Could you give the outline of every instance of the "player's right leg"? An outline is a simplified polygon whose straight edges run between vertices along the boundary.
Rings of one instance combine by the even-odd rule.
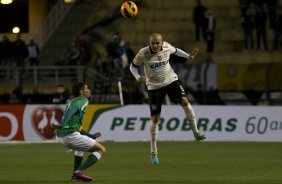
[[[73,171],[75,171],[80,167],[83,160],[83,158],[84,152],[82,151],[75,151],[74,156],[74,167]]]
[[[88,157],[86,160],[77,170],[83,171],[94,165],[102,156],[102,155],[106,153],[106,150],[103,145],[97,142],[96,142],[94,146],[88,151],[91,152],[92,152]]]
[[[153,164],[159,164],[159,160],[157,154],[157,145],[158,129],[158,125],[160,121],[160,114],[156,114],[158,115],[155,115],[151,117],[150,126],[151,145],[151,154],[150,156],[152,165]]]
[[[159,164],[159,160],[157,154],[158,153],[157,148],[158,127],[159,121],[160,123],[161,107],[166,95],[166,92],[164,88],[159,88],[161,89],[153,90],[148,90],[148,94],[150,105],[151,119],[150,126],[150,130],[151,142],[150,140],[151,146],[151,152],[150,159],[152,164]]]

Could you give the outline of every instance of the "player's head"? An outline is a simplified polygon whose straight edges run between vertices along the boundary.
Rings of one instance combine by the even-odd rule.
[[[161,51],[163,42],[162,35],[158,33],[154,33],[150,35],[150,47],[153,52],[156,53],[160,51]]]
[[[89,98],[91,95],[91,90],[88,84],[84,83],[76,83],[78,84],[74,84],[72,88],[72,92],[75,97],[82,96],[87,97],[85,98]]]

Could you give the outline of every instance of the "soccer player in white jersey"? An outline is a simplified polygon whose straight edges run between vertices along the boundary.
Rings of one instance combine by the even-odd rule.
[[[198,130],[194,111],[191,105],[188,100],[186,93],[181,85],[178,80],[178,77],[171,67],[169,61],[171,53],[172,54],[189,59],[194,59],[196,56],[199,50],[198,48],[194,48],[192,52],[189,54],[178,48],[174,47],[167,42],[163,41],[162,35],[158,33],[154,33],[150,35],[150,42],[149,46],[140,49],[130,66],[130,70],[138,82],[145,82],[148,90],[151,118],[150,126],[151,144],[151,156],[150,156],[152,164],[159,164],[159,160],[157,154],[157,145],[158,125],[160,121],[161,111],[161,107],[166,95],[168,95],[172,101],[181,105],[191,126],[195,139],[199,141],[206,139],[205,135],[201,134]],[[138,72],[137,66],[144,64],[144,70],[145,76],[141,76]]]
[[[56,134],[58,142],[62,143],[66,151],[75,150],[74,155],[74,166],[73,173],[71,179],[72,181],[76,181],[91,182],[92,178],[84,174],[84,171],[95,164],[101,157],[101,156],[105,154],[106,150],[103,145],[95,140],[102,135],[98,132],[94,134],[90,134],[82,130],[82,122],[84,118],[88,105],[89,101],[88,99],[91,95],[91,89],[89,89],[88,85],[84,83],[79,83],[72,86],[72,90],[75,97],[76,97],[67,104],[65,109],[64,114],[59,126],[57,128]],[[88,158],[82,164],[84,152],[90,152]]]

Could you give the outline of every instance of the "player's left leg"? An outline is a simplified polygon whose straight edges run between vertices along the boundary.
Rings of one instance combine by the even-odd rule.
[[[188,100],[187,95],[184,89],[181,85],[179,81],[175,81],[169,85],[167,89],[168,89],[168,94],[171,99],[172,100],[176,103],[180,103],[191,126],[194,136],[197,141],[204,140],[206,137],[199,132],[197,125],[194,111],[191,105]]]
[[[190,123],[194,136],[197,141],[200,141],[206,139],[206,136],[201,133],[198,129],[197,126],[195,115],[193,108],[189,102],[187,97],[182,97],[181,105],[185,113],[186,117]]]

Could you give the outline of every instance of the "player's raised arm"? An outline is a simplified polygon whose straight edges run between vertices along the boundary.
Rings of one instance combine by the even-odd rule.
[[[185,51],[182,50],[178,48],[176,48],[175,55],[177,55],[177,56],[189,59],[194,59],[199,51],[200,50],[196,47],[195,47],[190,54],[185,52]]]
[[[194,59],[198,53],[199,52],[199,48],[195,47],[190,54],[190,59]]]

